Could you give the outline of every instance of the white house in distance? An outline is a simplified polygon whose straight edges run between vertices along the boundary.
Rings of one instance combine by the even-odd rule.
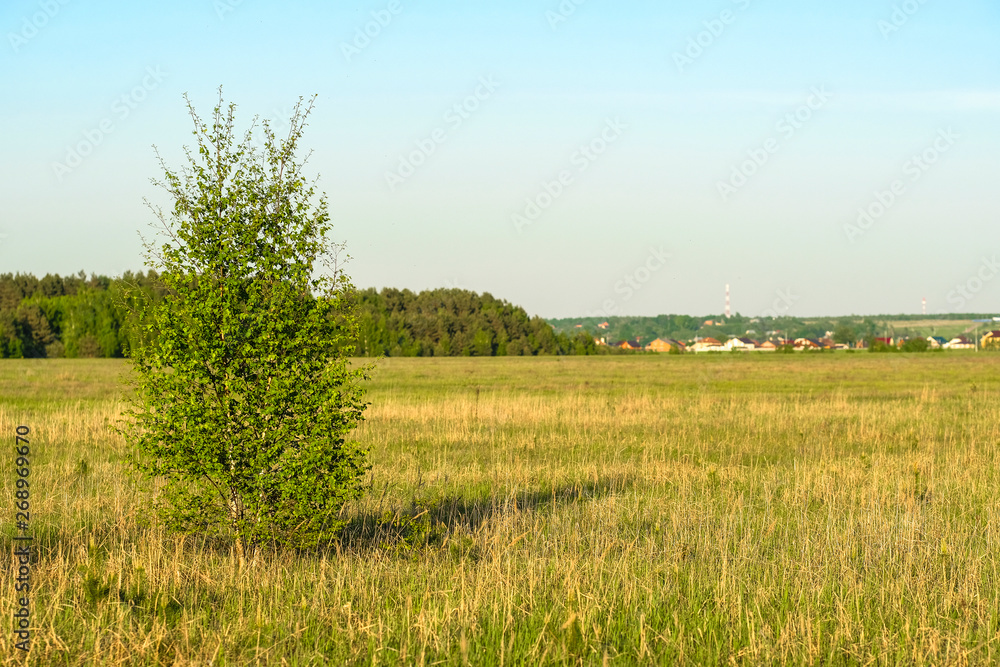
[[[748,338],[734,337],[727,341],[724,346],[726,350],[737,350],[746,351],[755,350],[758,346],[756,342]]]
[[[945,338],[938,336],[928,336],[927,339],[930,349],[937,349],[942,348],[946,346],[948,342]]]
[[[694,352],[721,352],[726,350],[726,349],[721,342],[711,337],[707,337],[698,340],[692,345],[688,349]]]
[[[975,349],[976,345],[973,341],[962,335],[952,339],[942,347],[946,349]]]

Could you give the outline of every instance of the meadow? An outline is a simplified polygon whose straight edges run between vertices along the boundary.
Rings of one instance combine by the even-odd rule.
[[[997,452],[1000,441],[1000,354],[826,354],[756,355],[383,359],[370,384],[368,418],[354,436],[371,451],[370,490],[344,510],[348,523],[340,539],[317,553],[266,553],[240,564],[227,544],[165,533],[148,511],[148,492],[126,472],[123,444],[110,428],[119,413],[125,362],[109,360],[6,360],[0,363],[0,418],[4,549],[12,550],[15,426],[26,423],[32,429],[32,534],[36,535],[31,650],[26,657],[13,647],[13,560],[0,573],[0,663],[42,665],[288,664],[609,665],[976,665],[1000,661],[1000,499]]]

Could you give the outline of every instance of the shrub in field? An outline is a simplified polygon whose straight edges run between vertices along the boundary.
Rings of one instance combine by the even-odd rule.
[[[883,341],[876,339],[872,339],[869,344],[869,352],[874,353],[892,353],[900,351],[896,347],[889,345]]]
[[[924,338],[914,338],[909,340],[907,340],[901,347],[902,352],[927,352],[930,346],[928,341]]]
[[[264,542],[306,548],[333,537],[339,527],[338,513],[344,502],[358,494],[367,456],[346,439],[365,410],[360,383],[368,369],[348,366],[349,341],[356,337],[349,282],[336,264],[338,248],[325,239],[330,227],[325,197],[316,195],[295,155],[312,103],[296,105],[286,139],[277,139],[265,121],[263,149],[253,143],[255,123],[240,142],[234,138],[234,105],[223,106],[221,92],[209,127],[187,102],[198,143],[185,168],[174,172],[161,161],[166,178],[155,182],[168,192],[174,204],[169,216],[154,208],[165,232],[163,244],[147,243],[148,263],[155,269],[165,291],[162,300],[131,299],[136,330],[129,353],[135,372],[135,394],[122,431],[135,453],[132,461],[142,473],[159,481],[159,507],[171,528],[234,537],[241,553],[252,552]]]

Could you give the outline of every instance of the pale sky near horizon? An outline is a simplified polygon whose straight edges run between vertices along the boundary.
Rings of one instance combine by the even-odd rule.
[[[925,296],[928,312],[1000,312],[1000,204],[996,184],[1000,163],[1000,5],[994,0],[845,0],[839,3],[744,0],[677,2],[578,0],[513,0],[501,3],[393,0],[353,3],[182,0],[160,3],[7,0],[0,9],[0,120],[7,129],[0,168],[0,272],[116,274],[144,268],[138,233],[154,220],[142,199],[163,200],[148,179],[160,176],[152,144],[176,167],[192,137],[182,94],[187,92],[203,116],[210,113],[220,84],[244,123],[257,113],[280,127],[298,96],[319,95],[303,144],[313,151],[309,166],[328,196],[337,240],[345,241],[352,260],[347,269],[359,287],[463,287],[503,298],[545,317],[721,313],[726,283],[731,286],[733,310],[745,314],[835,315],[919,312]]]

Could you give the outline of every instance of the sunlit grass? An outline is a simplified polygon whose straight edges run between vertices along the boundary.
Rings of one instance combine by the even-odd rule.
[[[507,359],[388,359],[381,362],[369,394],[372,404],[356,437],[373,452],[369,494],[346,510],[349,524],[341,539],[319,554],[265,553],[241,566],[227,545],[166,534],[144,513],[149,501],[125,472],[123,444],[108,428],[121,410],[119,380],[127,365],[111,361],[0,362],[0,430],[11,444],[18,422],[33,428],[32,527],[38,541],[30,664],[622,664],[989,664],[997,660],[1000,640],[1000,499],[996,452],[1000,439],[1000,355],[876,355],[864,354]],[[0,614],[12,618],[12,569],[0,575]],[[7,665],[22,662],[7,630],[0,633],[0,657]],[[0,496],[13,503],[12,455]]]

